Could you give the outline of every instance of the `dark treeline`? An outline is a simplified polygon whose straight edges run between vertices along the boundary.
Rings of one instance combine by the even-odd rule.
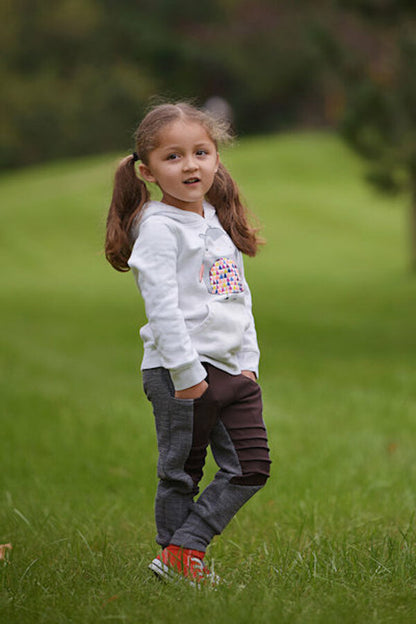
[[[370,45],[366,38],[355,41],[355,29],[343,13],[342,3],[332,0],[207,0],[200,2],[184,0],[4,0],[0,9],[2,103],[0,165],[10,167],[62,156],[86,154],[115,149],[127,150],[131,144],[131,135],[151,97],[194,98],[202,105],[211,96],[222,96],[232,105],[235,127],[240,134],[309,126],[333,125],[342,111],[345,99],[343,85],[333,77],[322,49],[322,32],[328,32],[337,39],[340,31],[354,45]]]

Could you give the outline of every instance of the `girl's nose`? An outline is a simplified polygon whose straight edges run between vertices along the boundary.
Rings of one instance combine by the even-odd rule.
[[[188,157],[190,158],[185,159],[184,164],[184,170],[189,171],[194,171],[196,168],[197,170],[197,165],[193,158],[192,157]]]

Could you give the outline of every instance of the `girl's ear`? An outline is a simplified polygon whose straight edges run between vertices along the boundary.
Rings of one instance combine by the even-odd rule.
[[[146,165],[140,162],[139,166],[139,170],[142,177],[142,178],[148,182],[152,183],[156,183],[157,182],[156,178],[152,175],[150,168]]]
[[[216,158],[216,164],[215,173],[217,173],[219,167],[220,161],[220,156],[218,152],[217,151]]]

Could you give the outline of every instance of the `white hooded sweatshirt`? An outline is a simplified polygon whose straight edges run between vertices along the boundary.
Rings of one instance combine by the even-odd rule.
[[[137,237],[128,264],[132,270],[145,303],[145,309],[148,322],[139,332],[145,346],[141,369],[163,366],[168,369],[176,390],[181,390],[197,384],[207,376],[201,362],[207,362],[231,374],[238,374],[243,370],[250,370],[258,374],[259,352],[251,306],[251,296],[244,275],[242,255],[220,224],[214,208],[204,201],[204,216],[156,201],[149,201],[144,207],[137,229]]]

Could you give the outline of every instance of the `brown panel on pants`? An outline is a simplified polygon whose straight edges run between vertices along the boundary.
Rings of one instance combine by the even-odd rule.
[[[238,473],[231,478],[230,483],[241,485],[261,485],[265,483],[270,474],[270,462],[267,434],[262,416],[262,403],[260,386],[254,381],[243,375],[231,375],[209,364],[206,364],[208,388],[202,396],[194,402],[194,414],[192,448],[184,468],[197,486],[202,477],[205,459],[212,432],[220,420],[229,437],[230,451],[238,461]]]

